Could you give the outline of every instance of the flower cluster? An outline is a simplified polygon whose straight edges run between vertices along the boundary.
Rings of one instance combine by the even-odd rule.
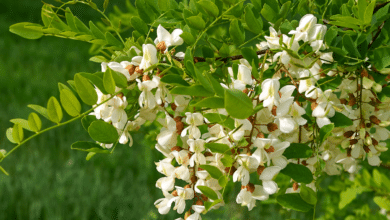
[[[274,178],[287,167],[293,165],[301,165],[311,172],[310,181],[298,182],[292,176],[292,186],[285,193],[299,193],[302,183],[316,191],[315,180],[321,171],[331,175],[341,174],[342,168],[352,174],[358,171],[358,161],[367,159],[369,165],[376,166],[380,164],[380,153],[388,149],[383,141],[389,138],[389,131],[383,127],[390,125],[390,112],[385,110],[388,106],[380,102],[376,95],[383,87],[372,79],[370,67],[354,72],[322,67],[333,62],[333,56],[324,40],[327,29],[326,25],[318,24],[315,16],[308,14],[301,19],[298,26],[287,35],[276,31],[271,25],[269,36],[265,36],[265,40],[257,45],[258,49],[268,51],[258,57],[262,61],[258,67],[254,66],[245,59],[240,59],[237,69],[228,67],[228,79],[220,83],[222,88],[226,90],[232,89],[240,91],[252,100],[253,107],[263,106],[246,119],[232,119],[225,108],[209,109],[197,109],[189,104],[196,99],[188,95],[178,95],[170,93],[172,86],[160,80],[165,75],[157,68],[157,64],[183,56],[182,52],[173,57],[173,52],[170,48],[183,44],[182,30],[177,29],[170,33],[160,25],[157,29],[157,37],[153,44],[145,44],[139,49],[132,47],[139,55],[133,57],[131,61],[102,63],[103,73],[109,68],[124,75],[128,82],[130,91],[138,89],[140,93],[138,100],[139,107],[134,117],[129,117],[127,113],[128,102],[123,94],[112,96],[101,92],[97,87],[98,99],[97,106],[92,114],[114,126],[120,135],[119,143],[132,145],[131,131],[137,130],[147,121],[157,120],[161,125],[157,138],[156,147],[166,158],[156,163],[157,170],[164,176],[157,180],[156,187],[162,190],[164,197],[156,201],[155,205],[161,214],[167,214],[172,207],[180,214],[184,213],[187,220],[201,219],[200,214],[224,205],[223,194],[227,181],[240,182],[242,186],[235,201],[251,210],[256,204],[256,200],[266,200],[280,189]],[[287,156],[286,151],[297,146],[305,146],[311,154],[300,158]],[[335,127],[331,136],[323,134],[323,130],[340,118],[349,118],[350,124]],[[340,80],[339,85],[332,89],[322,85],[324,81]],[[183,80],[190,84],[194,84],[194,79],[187,76]],[[186,200],[193,200],[193,205],[186,208]],[[223,120],[212,120],[209,115],[215,115]],[[253,77],[253,72],[261,73],[262,78]],[[100,144],[105,148],[111,148],[113,144]]]

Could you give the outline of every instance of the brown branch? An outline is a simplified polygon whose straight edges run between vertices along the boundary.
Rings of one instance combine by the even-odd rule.
[[[380,9],[384,7],[389,3],[390,3],[390,1],[376,5],[376,7],[374,9],[373,13],[375,13]]]
[[[230,59],[231,60],[238,60],[244,58],[243,55],[234,55],[236,56],[226,57],[217,57],[215,58],[216,62],[218,60],[225,62],[226,62]],[[202,57],[194,57],[194,62],[206,62],[206,59]],[[267,49],[263,50],[261,50],[256,52],[257,55],[261,55],[266,53],[269,50]],[[184,58],[180,58],[175,56],[172,56],[172,58],[180,62],[184,60]]]
[[[390,166],[388,165],[386,165],[382,163],[381,165],[380,163],[380,166],[386,169],[390,170]]]
[[[383,22],[379,27],[376,34],[375,35],[368,46],[368,48],[369,50],[375,41],[379,36],[383,27],[385,22]]]

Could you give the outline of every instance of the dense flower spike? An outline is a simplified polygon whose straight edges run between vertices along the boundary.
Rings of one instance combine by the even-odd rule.
[[[93,127],[101,122],[107,129],[89,145],[100,147],[86,150],[91,153],[112,153],[117,143],[133,145],[131,133],[145,124],[156,121],[155,125],[159,128],[155,135],[156,143],[155,148],[166,157],[155,164],[157,171],[163,175],[154,185],[161,190],[164,197],[154,203],[160,214],[167,214],[171,208],[188,220],[202,219],[200,215],[224,205],[225,189],[229,181],[242,185],[235,202],[252,210],[256,205],[283,190],[277,179],[279,172],[291,178],[291,184],[283,195],[296,198],[294,193],[312,193],[314,197],[317,190],[315,183],[321,173],[338,176],[343,170],[354,175],[359,171],[359,162],[365,161],[372,166],[379,166],[381,162],[381,153],[387,150],[385,141],[389,139],[390,112],[387,97],[382,98],[382,90],[388,90],[388,78],[382,77],[381,73],[389,73],[388,69],[382,68],[380,73],[378,65],[368,65],[374,55],[366,58],[356,50],[356,43],[365,41],[367,36],[353,33],[354,42],[347,45],[353,39],[346,33],[357,24],[352,24],[344,28],[343,37],[336,40],[344,43],[343,49],[337,48],[333,42],[338,32],[324,25],[325,20],[311,14],[304,15],[301,20],[282,24],[278,21],[270,22],[268,34],[256,46],[261,51],[255,51],[248,47],[241,49],[246,43],[233,22],[228,30],[232,38],[223,39],[216,50],[221,57],[215,58],[216,53],[209,48],[197,45],[200,38],[194,40],[192,27],[199,30],[201,36],[211,37],[212,33],[200,16],[185,16],[183,31],[175,19],[158,18],[157,22],[149,22],[151,28],[146,38],[136,36],[148,25],[131,20],[133,28],[139,28],[124,49],[113,57],[114,61],[101,63],[101,73],[75,76],[74,85],[76,92],[85,90],[88,95],[80,98],[85,102],[94,104],[88,116],[83,122],[91,136],[100,129]],[[219,16],[218,7],[214,5],[217,11],[204,7],[204,12],[215,17]],[[12,140],[17,144],[19,135],[17,126],[12,129]],[[230,57],[225,54],[236,53],[240,50],[243,54]],[[181,45],[185,42],[190,45],[185,52]],[[233,47],[224,44],[231,41],[238,45]],[[249,29],[255,28],[256,24],[246,24]],[[0,162],[6,152],[0,151]],[[301,201],[311,207],[310,200]],[[351,60],[346,61],[339,57],[343,55]],[[371,22],[362,24],[365,30]],[[354,52],[360,55],[351,58]],[[353,47],[352,53],[345,53]],[[336,57],[342,61],[335,62]],[[187,200],[193,203],[189,206]]]

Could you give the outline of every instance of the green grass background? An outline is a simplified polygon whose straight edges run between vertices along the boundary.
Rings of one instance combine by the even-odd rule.
[[[156,180],[162,176],[156,171],[154,163],[162,158],[159,152],[153,149],[154,143],[144,138],[149,131],[145,129],[133,134],[135,142],[133,147],[119,145],[113,155],[97,155],[89,161],[85,160],[86,153],[71,150],[70,145],[77,140],[89,140],[88,134],[84,130],[79,121],[46,133],[30,141],[4,160],[1,165],[9,172],[10,176],[0,175],[0,220],[13,219],[146,219],[174,219],[180,216],[173,211],[165,217],[159,214],[153,204],[155,200],[164,196],[155,186]],[[5,130],[13,125],[8,121],[13,118],[27,118],[32,109],[27,108],[27,104],[36,104],[44,106],[51,95],[58,97],[57,82],[66,83],[76,72],[94,72],[100,70],[100,64],[89,62],[88,43],[48,37],[37,40],[27,40],[8,32],[9,26],[15,23],[27,21],[40,23],[40,10],[42,3],[38,0],[0,0],[0,149],[10,150],[13,146],[5,137]],[[257,206],[249,213],[246,207],[237,206],[234,201],[239,189],[239,184],[234,188],[230,188],[233,194],[230,198],[231,202],[224,207],[207,215],[202,219],[286,219],[290,218],[311,219],[312,213],[288,212],[276,204],[263,204],[257,201]],[[338,194],[322,191],[319,195],[317,214],[325,219],[344,219],[336,217],[352,213],[351,209],[337,211]],[[85,6],[77,5],[72,8],[73,12],[84,21],[99,19],[94,12]],[[365,194],[358,198],[360,202],[372,197],[372,194]],[[323,184],[330,184],[336,178],[327,178]],[[120,1],[111,1],[112,4],[124,4]],[[50,122],[45,122],[44,126],[50,126]],[[100,6],[103,1],[96,1]]]

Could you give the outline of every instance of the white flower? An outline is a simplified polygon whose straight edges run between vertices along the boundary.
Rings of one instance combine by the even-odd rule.
[[[145,70],[151,66],[157,63],[158,63],[157,54],[157,50],[155,46],[151,44],[143,44],[142,47],[143,53],[143,57],[141,62],[139,66],[140,69]]]
[[[177,136],[176,123],[172,117],[171,118],[167,112],[166,115],[165,119],[158,119],[159,123],[164,126],[163,127],[160,131],[160,132],[157,136],[157,140],[160,145],[162,146],[166,146],[171,148],[175,146],[177,142]]]
[[[233,180],[234,182],[241,181],[242,186],[243,185],[247,185],[249,183],[250,177],[250,173],[255,171],[259,165],[259,163],[255,157],[246,155],[247,154],[239,154],[238,157],[237,161],[241,166],[234,172],[233,176]]]
[[[168,49],[168,47],[173,46],[177,46],[183,44],[183,39],[179,36],[184,32],[180,29],[175,29],[171,34],[163,27],[160,24],[157,29],[157,37],[154,42],[156,45],[160,42],[165,42],[166,48],[165,53]]]
[[[194,192],[192,188],[187,188],[185,189],[181,187],[176,186],[176,189],[178,196],[174,198],[175,204],[173,210],[177,210],[178,213],[181,214],[184,212],[185,206],[185,200],[188,200],[193,199],[194,195]]]
[[[184,129],[183,130],[181,134],[181,136],[185,136],[187,134],[187,130],[189,134],[189,138],[198,139],[202,136],[201,135],[199,128],[196,126],[199,126],[203,124],[203,115],[199,113],[194,113],[186,112],[186,123],[190,125]]]
[[[314,15],[310,14],[306,14],[306,15],[302,17],[296,30],[293,30],[288,33],[291,34],[295,34],[295,40],[297,41],[302,40],[305,42],[309,40],[310,38],[309,34],[315,26],[317,22],[317,18]]]
[[[205,141],[201,139],[195,139],[197,140],[189,139],[187,142],[190,148],[189,150],[194,153],[190,159],[190,161],[189,162],[191,167],[194,167],[195,163],[198,164],[206,164],[206,159],[202,152],[203,151],[205,150],[204,145]]]
[[[263,184],[264,191],[269,194],[273,194],[277,192],[278,188],[278,187],[277,183],[272,180],[274,177],[274,176],[278,174],[281,169],[280,167],[276,166],[272,166],[270,167],[266,167],[263,171],[260,176],[260,180],[262,180]]]
[[[237,203],[242,205],[243,206],[247,206],[249,211],[251,211],[255,205],[256,200],[266,200],[269,198],[269,194],[266,193],[261,185],[254,185],[255,189],[254,189],[253,193],[252,193],[245,188],[241,189],[240,193],[237,196],[236,201]]]
[[[169,212],[171,205],[174,200],[174,196],[166,191],[163,191],[165,198],[162,198],[155,201],[154,205],[158,208],[158,212],[161,214],[167,214]]]
[[[188,216],[186,220],[200,220],[202,219],[200,215],[205,209],[205,207],[201,205],[192,205],[192,209],[194,210],[194,213],[189,216]]]
[[[156,105],[156,101],[155,97],[151,91],[153,89],[157,87],[159,85],[155,82],[157,81],[149,80],[141,82],[139,79],[136,79],[137,83],[138,81],[138,86],[141,91],[142,91],[139,97],[139,104],[141,108],[146,108],[153,109]]]
[[[273,110],[272,109],[274,105],[276,101],[277,102],[279,98],[279,94],[278,93],[280,86],[279,80],[277,79],[268,79],[264,80],[261,86],[262,90],[262,92],[259,97],[259,100],[262,101],[264,100],[263,105],[264,107],[268,107],[269,110]]]
[[[235,89],[244,90],[246,87],[246,85],[252,85],[253,83],[251,71],[246,65],[240,64],[238,67],[237,80],[234,80],[234,87]]]

